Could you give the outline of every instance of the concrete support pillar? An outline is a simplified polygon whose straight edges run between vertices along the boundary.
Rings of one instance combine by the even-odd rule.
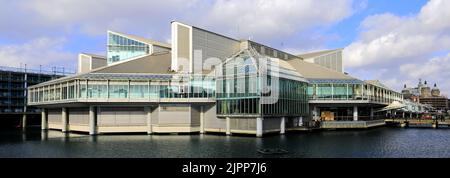
[[[373,120],[374,118],[374,111],[372,106],[370,109],[370,119]]]
[[[47,130],[48,128],[48,124],[47,111],[46,109],[42,109],[41,114],[41,129],[43,130]]]
[[[281,118],[280,129],[280,134],[284,134],[285,132],[285,117],[283,117]]]
[[[27,124],[27,115],[25,114],[23,114],[22,121],[22,129],[25,129]]]
[[[438,128],[438,122],[437,121],[435,122],[432,123],[432,128]]]
[[[317,120],[316,119],[318,115],[317,107],[315,106],[313,106],[313,120]]]
[[[89,109],[89,134],[92,135],[96,135],[97,133],[97,131],[96,126],[97,128],[96,115],[95,108],[94,106],[90,106]]]
[[[61,124],[62,132],[67,132],[68,130],[68,124],[69,126],[68,118],[67,109],[63,107],[62,110],[62,118],[61,116],[62,120]]]
[[[48,139],[48,132],[44,130],[42,130],[41,133],[41,141],[49,140]]]
[[[204,134],[205,130],[204,132],[204,106],[200,106],[200,134]]]
[[[261,117],[257,117],[259,118],[256,118],[256,136],[258,137],[262,137],[263,133],[263,119]]]
[[[353,119],[354,121],[358,121],[358,108],[359,107],[355,106],[353,108]]]
[[[407,123],[405,122],[401,122],[400,124],[401,125],[399,126],[403,128],[407,126]]]
[[[151,115],[152,113],[152,109],[151,107],[147,107],[145,108],[147,112],[147,118],[146,116],[147,122],[147,134],[152,134],[152,119]]]
[[[230,120],[230,118],[228,117],[226,117],[226,135],[231,135]]]

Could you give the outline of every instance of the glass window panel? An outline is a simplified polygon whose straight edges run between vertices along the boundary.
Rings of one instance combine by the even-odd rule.
[[[130,97],[132,98],[136,98],[141,99],[148,98],[149,94],[148,96],[148,85],[142,84],[144,85],[132,85],[134,84],[130,85]]]
[[[128,84],[125,83],[127,82],[119,83],[112,83],[111,81],[109,88],[109,97],[112,98],[127,98],[129,93],[128,92]]]

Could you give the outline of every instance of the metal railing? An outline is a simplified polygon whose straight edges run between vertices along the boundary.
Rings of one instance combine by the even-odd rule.
[[[0,71],[9,71],[13,72],[30,73],[38,74],[55,75],[70,75],[75,74],[75,72],[71,70],[63,69],[65,68],[59,68],[63,70],[58,70],[58,68],[53,66],[52,71],[44,70],[38,69],[40,70],[35,69],[31,69],[14,67],[4,66],[0,66]]]

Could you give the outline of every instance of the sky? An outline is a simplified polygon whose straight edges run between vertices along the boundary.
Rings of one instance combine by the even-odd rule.
[[[137,35],[164,42],[170,42],[170,21],[175,20],[239,39],[248,39],[296,54],[323,49],[344,48],[344,70],[353,76],[362,79],[377,79],[396,90],[402,90],[404,83],[409,87],[417,84],[419,79],[427,80],[430,85],[436,83],[444,94],[450,93],[450,47],[450,1],[446,0],[284,0],[167,0],[161,1],[139,0],[0,0],[0,66],[19,67],[26,63],[28,68],[40,68],[49,69],[53,67],[64,67],[66,71],[75,71],[77,63],[77,55],[82,52],[106,55],[106,30],[112,30]]]

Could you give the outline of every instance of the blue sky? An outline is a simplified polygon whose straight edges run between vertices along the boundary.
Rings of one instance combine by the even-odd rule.
[[[450,23],[449,0],[398,0],[394,1],[384,0],[305,0],[298,1],[288,0],[217,0],[211,1],[189,0],[173,0],[159,1],[137,0],[124,1],[118,0],[20,0],[1,0],[0,15],[0,66],[17,66],[24,63],[31,67],[37,68],[41,65],[48,69],[54,66],[63,67],[70,70],[76,70],[77,53],[84,52],[105,55],[106,41],[106,29],[114,30],[166,42],[170,41],[170,20],[177,20],[236,38],[247,38],[294,53],[299,53],[323,49],[344,48],[344,69],[353,76],[364,79],[378,79],[387,85],[399,90],[404,84],[415,85],[420,78],[437,84],[447,95],[450,91],[449,73],[450,63]]]

